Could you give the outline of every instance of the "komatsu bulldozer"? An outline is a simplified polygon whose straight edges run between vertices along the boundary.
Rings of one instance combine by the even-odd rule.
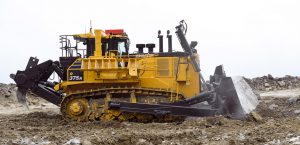
[[[61,35],[60,40],[62,53],[58,61],[49,60],[38,64],[39,59],[31,57],[24,72],[23,70],[9,76],[16,82],[18,88],[17,95],[19,101],[26,104],[26,94],[29,90],[38,96],[60,107],[61,113],[67,119],[78,121],[101,120],[107,121],[112,120],[145,122],[158,121],[171,121],[178,118],[222,115],[234,118],[241,119],[258,105],[257,97],[242,77],[228,77],[226,76],[222,65],[216,67],[215,73],[211,76],[209,81],[205,81],[200,72],[199,56],[196,49],[197,41],[188,42],[186,38],[187,28],[187,24],[182,20],[175,28],[175,33],[179,41],[183,51],[174,51],[172,44],[172,36],[169,30],[167,32],[168,48],[165,52],[163,48],[163,36],[159,30],[158,34],[159,44],[157,52],[155,43],[140,44],[136,44],[136,51],[130,48],[130,41],[127,34],[121,29],[102,30],[98,29],[92,30],[88,33],[69,35]],[[54,72],[59,76],[59,80],[51,82],[49,78]],[[83,49],[78,47],[80,43],[87,47]]]

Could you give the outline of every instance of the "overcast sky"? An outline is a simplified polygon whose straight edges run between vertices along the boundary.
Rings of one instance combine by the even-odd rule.
[[[135,43],[154,43],[158,44],[157,34],[157,30],[162,30],[162,34],[166,36],[166,31],[170,30],[173,35],[174,49],[178,50],[182,50],[174,33],[175,27],[180,20],[184,19],[188,24],[188,28],[187,37],[189,41],[195,40],[198,41],[197,49],[200,55],[200,60],[202,71],[206,79],[212,74],[216,65],[223,64],[228,75],[240,75],[248,77],[252,77],[266,75],[269,73],[275,76],[283,76],[287,74],[300,76],[300,1],[296,0],[253,0],[249,1],[235,0],[155,0],[97,0],[93,1],[89,0],[25,0],[0,0],[0,43],[1,51],[0,64],[1,68],[0,75],[0,82],[7,83],[12,82],[8,74],[24,69],[30,56],[37,56],[42,62],[48,59],[57,60],[61,53],[59,49],[59,34],[70,34],[83,33],[88,30],[91,19],[93,28],[110,29],[123,28],[128,34],[131,40],[131,49],[135,49]],[[167,44],[165,44],[165,51],[167,48]]]

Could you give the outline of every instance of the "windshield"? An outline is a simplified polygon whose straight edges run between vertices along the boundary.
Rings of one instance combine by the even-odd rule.
[[[126,47],[125,42],[118,42],[118,53],[121,55],[126,53]]]
[[[107,49],[106,48],[105,52],[112,50],[117,50],[120,56],[121,55],[128,54],[129,45],[128,43],[128,39],[120,38],[115,38],[117,37],[113,38],[111,38],[106,40],[105,39],[103,43],[106,43]]]

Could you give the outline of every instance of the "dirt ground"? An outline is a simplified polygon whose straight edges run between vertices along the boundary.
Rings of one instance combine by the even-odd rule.
[[[246,120],[232,120],[220,116],[201,118],[191,118],[187,119],[183,122],[163,123],[146,123],[148,124],[129,122],[70,122],[63,119],[59,112],[59,109],[55,106],[29,96],[30,104],[28,109],[17,104],[13,96],[4,96],[0,97],[0,144],[82,144],[86,145],[93,144],[136,144],[140,145],[157,144],[255,144],[300,144],[300,103],[299,96],[290,94],[273,97],[271,92],[263,92],[261,98],[260,103],[256,111],[263,119],[256,121],[250,117]],[[294,90],[294,94],[300,91]],[[292,92],[290,89],[286,92]]]

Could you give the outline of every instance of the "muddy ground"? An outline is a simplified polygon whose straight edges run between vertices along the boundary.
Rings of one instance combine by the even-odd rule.
[[[141,123],[125,122],[70,122],[63,119],[59,112],[58,108],[42,100],[33,97],[29,94],[29,110],[16,103],[16,99],[13,93],[7,92],[3,94],[3,90],[0,89],[1,94],[0,99],[0,144],[82,144],[86,145],[93,144],[137,144],[141,145],[152,144],[243,144],[300,144],[300,110],[299,89],[288,90],[275,93],[276,94],[282,94],[278,96],[272,96],[272,92],[261,92],[261,98],[260,103],[256,111],[263,119],[256,121],[250,117],[246,120],[232,120],[220,116],[201,118],[190,118],[183,122],[165,123],[149,123],[145,124]],[[293,92],[291,96],[290,92]]]

